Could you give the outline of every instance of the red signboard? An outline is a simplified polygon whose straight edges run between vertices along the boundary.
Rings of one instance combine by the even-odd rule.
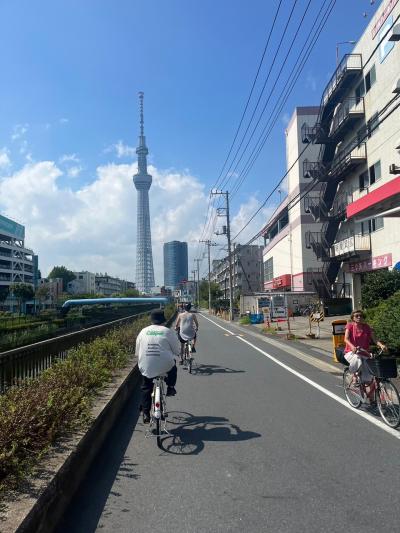
[[[291,275],[289,274],[284,274],[286,275],[279,276],[275,278],[273,278],[273,287],[274,289],[286,287],[290,287],[291,285]]]
[[[372,39],[374,39],[378,32],[380,28],[381,28],[391,12],[394,8],[398,1],[399,0],[389,0],[385,7],[383,11],[377,20],[372,29]]]
[[[350,272],[354,273],[358,273],[370,271],[379,269],[386,268],[392,265],[392,254],[388,253],[380,256],[375,257],[362,261],[354,263],[349,263],[348,267]]]

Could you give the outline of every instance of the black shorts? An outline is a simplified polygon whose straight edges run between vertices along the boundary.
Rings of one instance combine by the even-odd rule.
[[[187,341],[183,339],[180,335],[179,329],[178,331],[177,329],[177,333],[179,341],[183,344],[185,344]],[[197,335],[196,332],[194,336],[192,339],[188,339],[188,340],[192,340],[196,339]]]

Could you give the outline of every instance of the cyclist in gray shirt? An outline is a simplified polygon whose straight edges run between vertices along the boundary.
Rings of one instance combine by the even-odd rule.
[[[199,326],[197,318],[191,311],[191,303],[187,303],[185,306],[185,312],[179,314],[176,324],[175,328],[177,331],[178,337],[181,343],[181,356],[180,365],[183,361],[184,345],[187,340],[193,340],[192,348],[192,352],[195,353],[196,351],[195,346],[197,337],[197,333]]]

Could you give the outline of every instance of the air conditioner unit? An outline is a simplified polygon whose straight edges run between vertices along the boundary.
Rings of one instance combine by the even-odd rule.
[[[393,28],[391,34],[388,39],[388,40],[393,42],[398,41],[400,40],[400,24],[396,24]]]
[[[400,167],[396,166],[395,164],[391,164],[389,167],[389,173],[395,175],[400,174]]]

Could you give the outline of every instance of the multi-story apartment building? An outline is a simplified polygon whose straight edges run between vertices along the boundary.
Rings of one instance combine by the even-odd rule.
[[[286,195],[261,232],[264,238],[265,247],[263,252],[264,278],[263,291],[314,291],[313,279],[316,284],[320,283],[321,272],[323,264],[321,260],[316,258],[315,254],[305,246],[307,231],[321,232],[322,223],[315,220],[305,208],[304,202],[299,200],[309,186],[309,180],[303,176],[303,165],[307,165],[309,158],[313,159],[318,156],[319,147],[311,145],[303,156],[304,145],[302,141],[301,131],[305,123],[310,129],[314,127],[318,117],[319,107],[297,107],[294,112],[288,124],[286,131],[286,163],[288,171],[285,183],[281,184],[281,189],[286,189]]]
[[[121,281],[119,278],[115,278],[106,274],[95,274],[95,280],[96,294],[101,294],[101,295],[110,297],[120,292],[121,290]]]
[[[44,287],[48,290],[48,295],[44,302],[41,302],[44,307],[47,305],[54,305],[59,299],[63,293],[63,278],[51,278],[49,279],[43,278],[39,280],[39,287]]]
[[[74,271],[75,279],[68,283],[68,291],[72,294],[96,294],[96,274],[86,271],[78,272]]]
[[[306,209],[321,226],[321,230],[307,231],[307,245],[323,263],[319,293],[322,298],[346,293],[352,297],[353,305],[358,306],[361,300],[361,286],[365,272],[383,268],[392,268],[400,259],[400,108],[400,45],[399,38],[400,0],[384,0],[351,54],[343,57],[323,93],[316,125],[312,127],[305,123],[302,129],[303,142],[321,147],[318,156],[303,163],[303,175],[314,188],[304,199]]]
[[[164,285],[173,289],[177,288],[181,282],[188,279],[188,248],[186,242],[172,241],[173,242],[164,243],[163,249],[164,261]]]
[[[233,296],[234,298],[241,294],[246,293],[260,292],[263,280],[262,246],[254,245],[236,245],[232,255],[232,276]],[[229,262],[228,257],[218,260],[214,260],[212,264],[211,281],[217,283],[222,292],[225,299],[230,298],[229,281]]]
[[[36,287],[38,282],[38,258],[31,249],[26,248],[24,243],[25,237],[25,227],[11,219],[0,214],[0,288],[9,288],[12,284],[19,283],[25,283]],[[16,305],[11,296],[1,305],[7,309],[13,309]]]

